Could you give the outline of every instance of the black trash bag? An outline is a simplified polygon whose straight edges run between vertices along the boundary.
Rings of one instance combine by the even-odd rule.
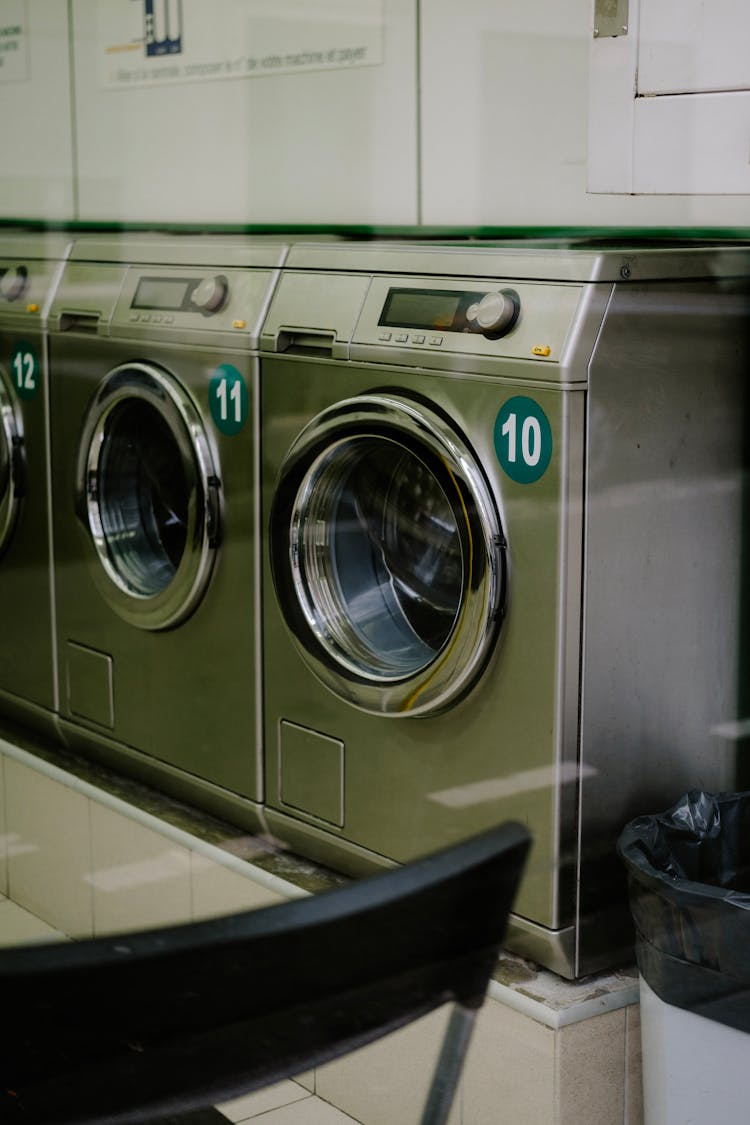
[[[618,839],[618,852],[627,867],[631,910],[636,930],[636,956],[640,973],[659,999],[742,1031],[750,1033],[750,792],[715,794],[692,790],[663,814],[638,817],[627,825]]]

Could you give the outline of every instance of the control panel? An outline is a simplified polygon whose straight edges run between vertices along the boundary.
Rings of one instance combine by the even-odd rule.
[[[228,333],[234,336],[255,336],[259,331],[273,277],[271,270],[231,269],[221,271],[180,267],[131,266],[127,270],[111,322],[111,331],[121,335],[172,339],[176,330],[187,343],[198,334]]]
[[[446,279],[396,276],[373,276],[352,340],[351,357],[356,358],[431,365],[426,354],[447,356],[436,365],[446,367],[449,357],[460,356],[484,361],[494,359],[533,359],[559,363],[582,296],[582,286],[572,283],[523,281]],[[426,357],[419,360],[417,351]]]

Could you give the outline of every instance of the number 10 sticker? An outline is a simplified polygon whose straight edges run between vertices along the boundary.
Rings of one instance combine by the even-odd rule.
[[[214,423],[221,432],[230,436],[237,434],[244,426],[248,413],[248,393],[246,384],[239,371],[231,364],[223,364],[217,368],[210,382],[209,389],[210,409]]]
[[[553,444],[550,424],[543,410],[533,399],[525,396],[516,396],[507,401],[498,414],[495,422],[494,435],[495,450],[501,466],[508,476],[517,483],[526,484],[535,482],[544,474],[550,462]]]

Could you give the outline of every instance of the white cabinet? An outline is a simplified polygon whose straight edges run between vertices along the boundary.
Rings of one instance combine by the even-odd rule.
[[[744,0],[628,0],[627,34],[602,35],[592,38],[588,167],[588,191],[645,194],[750,194],[750,5]],[[596,26],[597,13],[608,0],[599,0],[593,19]],[[750,222],[750,200],[743,221]]]

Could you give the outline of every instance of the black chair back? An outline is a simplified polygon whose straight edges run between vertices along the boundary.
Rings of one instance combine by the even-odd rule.
[[[157,930],[76,942],[8,949],[0,952],[0,1122],[70,1125],[156,1121],[158,1115],[182,1113],[232,1098],[342,1055],[400,1027],[450,1000],[466,1015],[480,1007],[501,945],[529,846],[528,832],[512,822],[435,854],[323,894],[241,914]],[[466,1022],[458,1020],[438,1067],[429,1120],[444,1120],[468,1039]]]

